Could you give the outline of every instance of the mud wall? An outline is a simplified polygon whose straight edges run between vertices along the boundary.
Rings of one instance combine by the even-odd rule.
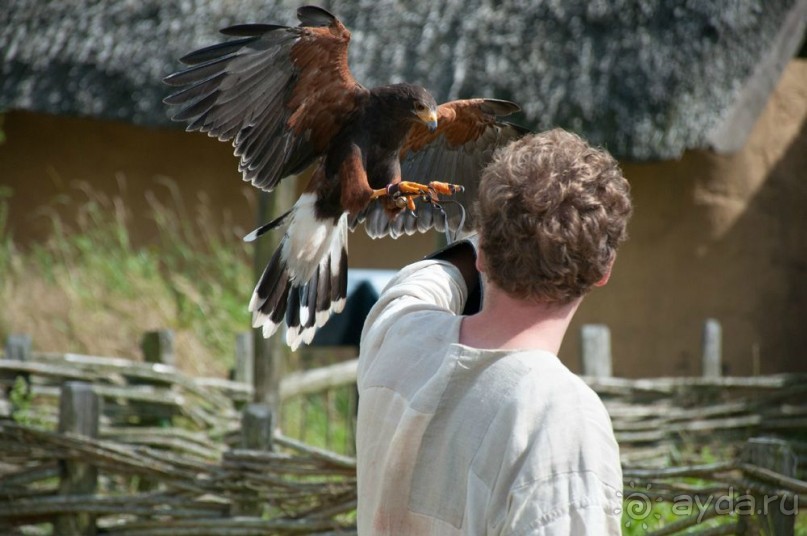
[[[699,374],[701,329],[705,317],[718,318],[723,324],[725,373],[735,375],[807,370],[804,354],[807,338],[807,60],[791,61],[742,152],[721,156],[708,151],[689,151],[678,161],[623,165],[632,186],[636,209],[630,230],[631,238],[620,253],[610,285],[593,293],[584,303],[561,351],[561,357],[573,370],[578,368],[579,327],[582,322],[602,322],[612,327],[615,374],[626,377]],[[82,196],[78,186],[85,182],[94,191],[112,195],[121,191],[131,218],[132,235],[139,244],[153,241],[157,235],[146,193],[170,205],[174,184],[182,202],[191,212],[201,195],[215,208],[210,215],[236,240],[254,225],[256,192],[240,180],[231,148],[201,135],[115,123],[12,111],[5,116],[6,143],[0,146],[0,183],[15,190],[8,223],[20,244],[44,239],[53,225],[49,215],[58,210],[68,222]],[[436,242],[435,234],[408,239],[373,241],[356,232],[351,238],[351,263],[358,267],[396,268],[429,252]]]

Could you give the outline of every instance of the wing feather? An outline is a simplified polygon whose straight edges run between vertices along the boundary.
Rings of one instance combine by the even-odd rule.
[[[193,51],[180,60],[190,67],[164,78],[167,85],[180,88],[164,100],[167,104],[178,107],[172,119],[188,122],[187,130],[197,130],[223,141],[232,141],[243,178],[259,188],[271,191],[281,179],[306,167],[326,151],[331,141],[368,92],[352,76],[347,61],[350,33],[338,19],[324,9],[307,6],[298,10],[300,26],[290,27],[267,24],[244,24],[223,29],[222,33],[238,38]]]
[[[199,49],[182,57],[179,61],[187,65],[195,65],[212,61],[221,58],[226,57],[233,53],[235,53],[245,45],[255,40],[255,36],[261,35],[257,33],[253,33],[247,38],[228,41],[216,44]]]
[[[230,36],[239,37],[259,36],[273,30],[285,28],[282,26],[271,24],[240,24],[225,28],[220,30],[220,33]]]

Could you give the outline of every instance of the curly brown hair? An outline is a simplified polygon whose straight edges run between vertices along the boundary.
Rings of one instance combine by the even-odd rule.
[[[487,277],[509,295],[548,303],[565,304],[583,295],[607,274],[619,245],[627,238],[626,225],[632,211],[629,186],[616,161],[607,151],[591,147],[578,136],[560,129],[524,137],[499,150],[482,174],[476,211]]]

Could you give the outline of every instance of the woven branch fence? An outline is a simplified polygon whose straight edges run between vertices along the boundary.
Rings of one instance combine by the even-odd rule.
[[[46,431],[5,422],[0,425],[0,448],[5,466],[14,465],[18,469],[3,477],[0,487],[0,518],[12,524],[59,523],[59,518],[80,515],[97,516],[97,528],[108,534],[224,534],[228,535],[330,532],[351,524],[348,518],[340,522],[337,517],[355,510],[355,460],[314,449],[277,434],[274,439],[279,451],[263,452],[233,449],[226,452],[215,462],[173,454],[157,449]],[[72,463],[92,465],[101,475],[98,492],[90,495],[60,495],[57,479],[61,470],[59,464]],[[155,491],[143,493],[133,492],[137,481],[160,482]],[[267,505],[255,510],[254,504]]]
[[[227,451],[215,462],[175,455],[161,450],[39,430],[6,422],[0,425],[0,441],[4,462],[19,467],[12,473],[4,476],[0,489],[0,517],[15,524],[58,523],[58,517],[80,514],[98,516],[98,528],[109,534],[225,534],[229,535],[328,532],[350,524],[349,520],[339,522],[335,517],[351,512],[356,506],[355,461],[315,449],[278,435],[273,439],[283,452],[261,452],[234,449]],[[66,462],[91,464],[102,476],[98,492],[91,495],[58,495],[58,484],[53,481],[60,473],[59,465]],[[137,480],[159,482],[158,491],[139,493],[131,490]],[[268,505],[260,510],[250,510],[255,504]],[[271,519],[262,519],[265,512]]]
[[[704,446],[741,445],[748,438],[759,436],[779,437],[791,443],[799,456],[807,459],[807,375],[785,374],[759,377],[668,378],[631,380],[620,378],[584,378],[603,401],[611,417],[616,437],[620,445],[624,465],[663,466],[687,461],[685,451]],[[800,464],[802,478],[806,477],[807,464]]]
[[[0,359],[0,534],[29,533],[56,534],[208,534],[235,535],[296,534],[348,534],[355,532],[352,514],[356,505],[355,460],[296,441],[273,430],[271,415],[250,404],[253,387],[243,382],[185,376],[169,365],[98,356],[28,352],[24,360]],[[280,385],[281,397],[288,398],[320,389],[320,372],[289,374]]]
[[[312,447],[273,431],[256,449],[245,432],[252,387],[227,380],[190,378],[165,365],[80,355],[32,353],[28,360],[0,359],[0,389],[10,396],[0,406],[0,458],[0,533],[47,534],[51,523],[57,535],[60,527],[83,527],[79,533],[200,535],[351,534],[356,501],[355,459]],[[660,502],[680,507],[675,521],[647,534],[793,534],[793,520],[800,504],[807,504],[807,442],[807,376],[782,375],[750,378],[670,378],[639,380],[612,378],[584,378],[603,399],[611,415],[623,455],[626,518],[641,523],[652,520],[652,506]],[[86,437],[63,428],[65,391],[82,381],[100,402],[97,437]],[[355,360],[328,368],[290,375],[280,384],[281,397],[326,391],[355,381]],[[734,449],[721,449],[718,462],[703,464],[698,448],[731,445]],[[80,481],[90,472],[96,484],[83,493]],[[23,405],[17,400],[24,385]]]

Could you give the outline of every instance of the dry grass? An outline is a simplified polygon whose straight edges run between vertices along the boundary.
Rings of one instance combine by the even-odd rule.
[[[0,334],[3,338],[11,333],[30,333],[37,350],[139,358],[142,332],[167,327],[176,332],[175,348],[179,367],[192,374],[221,376],[232,363],[234,333],[249,328],[246,305],[252,285],[251,265],[247,250],[211,222],[211,205],[203,198],[189,211],[176,199],[171,207],[150,198],[152,216],[160,231],[159,245],[140,248],[131,245],[127,228],[131,218],[121,198],[109,198],[80,187],[75,192],[82,200],[77,219],[68,223],[53,215],[53,235],[47,242],[20,249],[5,230],[6,207],[14,201],[9,191],[0,190],[0,275]]]

